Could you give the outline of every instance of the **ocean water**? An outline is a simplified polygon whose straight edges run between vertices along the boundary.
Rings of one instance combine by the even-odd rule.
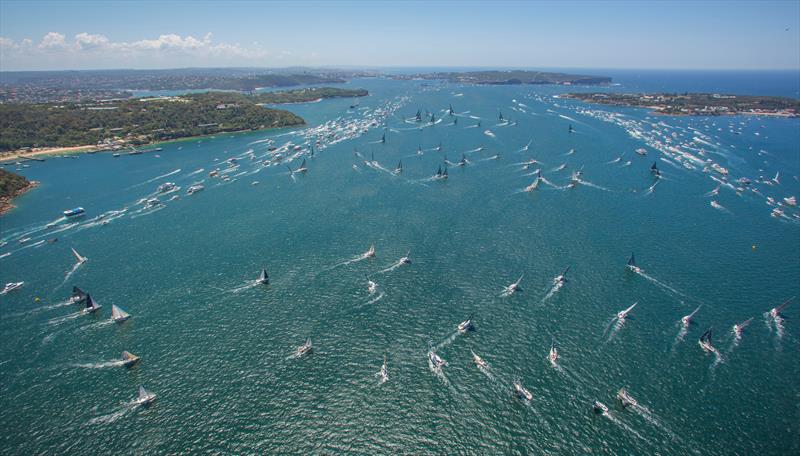
[[[24,287],[0,297],[0,447],[5,454],[272,454],[287,453],[430,454],[520,453],[549,454],[792,454],[800,451],[798,409],[800,394],[800,304],[794,302],[777,322],[764,314],[800,291],[800,222],[797,209],[783,205],[783,217],[773,217],[766,198],[782,199],[800,193],[800,120],[742,117],[694,118],[655,117],[644,110],[593,106],[555,97],[568,88],[544,86],[474,87],[418,81],[364,79],[351,82],[372,92],[353,112],[349,98],[289,107],[309,121],[306,129],[227,135],[165,144],[161,152],[113,158],[109,153],[50,159],[19,171],[42,185],[16,201],[18,208],[1,218],[0,282],[25,281]],[[88,316],[66,301],[74,284],[89,292],[104,307]],[[144,210],[139,202],[169,180],[182,190],[160,198],[164,208]],[[149,408],[132,405],[139,384],[159,396]],[[696,340],[711,326],[719,356],[703,352]],[[727,168],[731,185],[720,184],[722,176],[675,151]],[[240,157],[229,182],[207,176],[212,169],[226,170],[229,157]],[[88,214],[77,222],[58,220],[62,210],[83,205]],[[464,156],[469,164],[450,167],[447,181],[429,179],[444,162],[458,163]],[[114,364],[123,349],[142,357],[132,369]],[[109,323],[112,303],[134,316],[122,325]],[[263,167],[270,143],[286,158],[276,166]],[[639,405],[623,409],[614,397],[624,386]],[[431,348],[449,364],[438,372],[430,368],[426,354]],[[519,401],[512,391],[517,380],[534,393],[532,402]],[[459,335],[455,326],[471,314],[477,330]],[[731,325],[753,317],[739,342],[732,336]],[[410,121],[418,110],[434,112],[438,123]],[[262,267],[270,272],[270,286],[251,285]],[[500,292],[522,275],[521,291],[504,298]],[[73,273],[72,247],[90,259]],[[557,369],[546,358],[553,340],[561,353]],[[314,353],[300,358],[292,354],[309,337]],[[622,325],[613,316],[636,301],[638,305]],[[390,380],[381,385],[375,376],[386,358]],[[544,179],[535,191],[525,192],[538,167]],[[552,280],[568,266],[567,284],[554,290]],[[644,273],[637,274],[625,268],[632,251]],[[700,306],[684,335],[679,319]],[[471,350],[490,364],[484,372],[473,364]],[[592,413],[593,400],[608,405],[608,415]],[[201,180],[206,190],[186,196],[188,186]],[[124,209],[101,224],[94,216]],[[740,176],[755,182],[738,194]],[[408,251],[413,263],[392,269]],[[288,173],[300,164],[305,157],[308,173]],[[375,258],[358,259],[374,243]],[[662,170],[658,181],[650,173],[653,162]],[[379,286],[369,294],[366,275]],[[682,84],[654,80],[651,86]],[[391,173],[401,160],[403,173]]]

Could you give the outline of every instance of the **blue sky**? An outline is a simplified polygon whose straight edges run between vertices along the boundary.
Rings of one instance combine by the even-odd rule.
[[[0,69],[170,68],[192,66],[386,66],[463,66],[547,68],[800,69],[800,1],[624,2],[440,2],[432,0],[417,2],[278,2],[232,1],[166,2],[140,1],[51,2],[0,0]]]

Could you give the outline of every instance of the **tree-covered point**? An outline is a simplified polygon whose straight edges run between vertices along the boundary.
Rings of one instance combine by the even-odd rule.
[[[29,186],[30,182],[24,177],[0,168],[0,198],[7,198],[15,196],[21,191]]]
[[[701,115],[708,116],[730,114],[767,114],[789,116],[797,116],[800,111],[800,100],[792,98],[772,96],[732,95],[705,93],[621,93],[602,92],[598,93],[572,93],[561,95],[562,97],[576,99],[591,103],[622,106],[643,107],[654,109],[656,113],[671,115]]]
[[[63,147],[96,144],[100,142],[113,141],[136,145],[178,138],[227,132],[284,127],[303,124],[304,120],[291,112],[262,107],[251,97],[239,93],[223,92],[211,92],[175,97],[124,100],[87,104],[0,104],[0,151],[16,150],[22,148]]]
[[[369,96],[369,92],[364,89],[348,89],[325,87],[314,87],[310,88],[296,89],[283,91],[259,93],[252,96],[257,103],[270,104],[298,103],[330,98],[348,98]]]

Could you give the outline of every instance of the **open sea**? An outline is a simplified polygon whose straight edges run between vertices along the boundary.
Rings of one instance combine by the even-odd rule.
[[[41,185],[15,201],[18,207],[0,219],[0,283],[24,281],[24,286],[0,297],[0,454],[424,454],[783,455],[800,453],[800,302],[791,302],[776,319],[767,312],[800,292],[800,211],[783,200],[800,194],[800,119],[745,116],[708,118],[655,116],[642,109],[589,105],[557,95],[597,88],[552,86],[471,86],[425,81],[358,79],[342,86],[368,88],[369,98],[341,99],[286,106],[307,120],[307,128],[208,137],[164,144],[161,151],[117,157],[104,153],[32,162],[18,172]],[[611,90],[715,91],[799,96],[798,73],[711,73],[617,72]],[[103,307],[90,315],[68,301],[74,285],[89,293]],[[140,384],[158,396],[148,408],[135,403]],[[716,354],[703,351],[697,340],[710,327]],[[121,325],[110,321],[112,303],[133,316]],[[638,403],[624,408],[615,396],[623,386]],[[128,369],[118,362],[124,349],[142,358]],[[513,382],[519,382],[534,395],[528,402],[514,395]],[[84,206],[85,217],[63,220],[62,210]],[[310,337],[314,352],[298,357],[294,351]],[[448,364],[435,370],[427,359],[432,350]],[[476,330],[461,333],[455,328],[470,315]],[[520,290],[506,297],[502,290],[522,276]],[[253,283],[263,267],[270,273],[270,285]],[[738,340],[731,326],[753,318]],[[181,189],[158,195],[157,188],[168,181]],[[553,342],[560,353],[555,366],[546,358]],[[635,302],[639,303],[622,322],[615,315]],[[489,363],[484,370],[474,365],[472,351]],[[593,413],[594,400],[607,405],[608,413]],[[89,260],[76,268],[72,248]],[[633,251],[640,273],[625,267]],[[386,359],[388,381],[375,377]],[[680,318],[699,308],[685,329]],[[552,281],[568,267],[564,285]],[[449,179],[433,179],[440,166]],[[362,255],[374,243],[375,257]],[[192,184],[205,188],[187,196]]]

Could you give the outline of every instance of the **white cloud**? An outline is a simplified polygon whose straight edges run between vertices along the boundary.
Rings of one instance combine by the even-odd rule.
[[[261,46],[245,47],[240,45],[213,41],[213,35],[208,33],[198,39],[190,35],[165,34],[153,39],[145,39],[128,42],[122,41],[116,42],[103,35],[85,32],[79,33],[69,40],[63,34],[56,32],[49,32],[35,45],[31,39],[16,41],[6,37],[0,37],[0,68],[5,70],[18,69],[71,68],[94,68],[124,66],[128,67],[201,66],[232,64],[265,64],[264,59],[270,58],[271,54]],[[280,58],[291,54],[281,53]]]

